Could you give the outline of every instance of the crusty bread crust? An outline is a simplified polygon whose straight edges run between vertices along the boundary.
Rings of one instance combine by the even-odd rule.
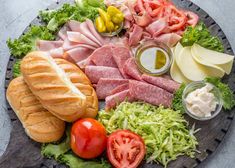
[[[55,61],[59,66],[61,68],[65,71],[66,74],[74,85],[86,96],[86,103],[87,105],[85,114],[81,117],[86,118],[95,118],[98,112],[98,99],[95,91],[90,81],[83,71],[77,66],[75,64],[71,63],[66,60],[62,59],[55,59]]]
[[[43,107],[56,116],[64,121],[71,122],[75,121],[80,118],[85,114],[86,108],[86,96],[76,87],[74,85],[66,75],[65,73],[46,52],[35,51],[26,55],[21,62],[21,71],[25,81],[29,87],[32,92],[37,98],[41,103]]]
[[[23,79],[23,77],[19,77],[12,80],[7,89],[7,93],[6,96],[9,103],[21,122],[25,130],[29,137],[38,142],[45,143],[56,141],[60,139],[63,135],[65,129],[65,125],[64,121],[60,120],[45,109],[32,93],[26,84]]]

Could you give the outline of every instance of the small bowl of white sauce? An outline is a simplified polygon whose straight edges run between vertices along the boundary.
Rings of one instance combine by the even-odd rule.
[[[223,103],[219,89],[215,86],[209,83],[203,82],[204,81],[199,81],[197,82],[193,82],[187,85],[183,92],[182,98],[183,102],[183,105],[185,110],[188,115],[197,120],[201,120],[201,121],[205,120],[209,120],[213,118],[218,115],[222,108]]]

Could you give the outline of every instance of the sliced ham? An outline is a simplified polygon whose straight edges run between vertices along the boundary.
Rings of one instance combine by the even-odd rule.
[[[160,77],[148,76],[150,75],[143,74],[141,77],[143,80],[151,84],[159,87],[171,93],[174,93],[178,88],[179,90],[180,84],[172,80],[166,78]]]
[[[179,35],[175,33],[166,33],[168,34],[163,34],[155,38],[156,41],[161,42],[165,44],[170,47],[174,47],[180,40],[182,37]]]
[[[89,57],[81,61],[76,63],[81,69],[84,69],[86,66],[93,65],[91,66],[95,65],[90,59]]]
[[[125,20],[130,21],[132,21],[134,19],[129,8],[125,5],[122,5],[120,8],[121,11],[124,15]]]
[[[92,83],[96,83],[100,80],[98,79],[105,78],[110,78],[115,79],[115,78],[119,79],[123,79],[123,78],[118,69],[118,68],[111,67],[99,66],[94,66],[90,65],[85,67],[85,73],[91,81]]]
[[[174,95],[170,93],[161,88],[158,87],[150,84],[138,81],[130,80],[129,83],[129,89],[131,97],[135,98],[135,99],[139,100],[155,105],[162,105],[165,107],[170,107],[172,102],[173,96]]]
[[[76,47],[76,48],[66,51],[65,54],[73,60],[75,61],[73,62],[79,62],[84,60],[90,56],[92,54],[93,50],[85,47]]]
[[[155,37],[162,33],[167,27],[168,25],[165,19],[166,18],[161,18],[163,19],[159,19],[153,22],[146,27],[146,29],[151,35]]]
[[[129,88],[129,81],[128,83],[120,85],[113,89],[110,93],[110,95],[111,95],[121,92],[125,90],[128,90]]]
[[[132,32],[129,33],[129,43],[128,41],[129,45],[130,46],[135,46],[140,42],[143,32],[143,28],[137,25],[134,25],[133,28]]]
[[[62,47],[63,43],[63,41],[53,41],[41,40],[37,40],[36,44],[37,50],[43,51],[47,51],[61,47]]]
[[[123,69],[125,73],[126,74],[135,79],[140,81],[141,79],[142,81],[141,76],[142,74],[139,70],[136,64],[135,59],[136,58],[132,57],[128,59],[125,63]]]
[[[59,30],[58,35],[62,40],[65,40],[67,37],[67,31],[71,31],[71,29],[70,29],[68,24],[66,24]]]
[[[87,18],[86,22],[89,29],[92,35],[99,41],[101,45],[105,44],[105,40],[104,39],[96,30],[92,21],[88,19]]]
[[[115,79],[105,78],[101,78],[98,82],[96,88],[96,92],[99,99],[104,99],[108,96],[111,95],[112,90],[119,86],[124,84],[128,84],[129,81],[125,79]]]
[[[60,48],[51,49],[49,52],[50,56],[54,58],[63,58],[64,51],[62,47],[58,47]]]
[[[68,40],[72,42],[75,42],[81,44],[85,44],[93,46],[97,48],[100,46],[94,42],[87,37],[83,34],[79,32],[68,31],[67,33],[68,37]]]
[[[114,60],[112,50],[113,46],[111,45],[106,45],[104,46],[99,48],[94,51],[90,57],[90,58],[94,63],[95,65],[100,66],[117,67],[117,65],[115,61]]]
[[[105,102],[105,110],[107,111],[115,107],[119,104],[124,101],[127,101],[131,102],[135,100],[133,97],[132,98],[129,92],[129,90],[124,90],[124,91],[117,93],[113,95],[109,95],[111,96],[106,97]]]
[[[63,45],[63,49],[65,50],[69,50],[77,47],[83,47],[88,48],[94,50],[96,49],[96,47],[86,44],[82,44],[74,42],[69,41],[69,40],[67,37],[64,41]]]
[[[68,23],[69,28],[70,26],[71,31],[80,32],[80,25],[81,23],[77,21],[73,20],[70,20]]]
[[[113,57],[120,71],[124,78],[128,78],[128,77],[125,73],[123,67],[124,69],[124,65],[126,61],[130,58],[131,58],[130,50],[128,48],[120,46],[117,46],[112,49],[113,55]]]

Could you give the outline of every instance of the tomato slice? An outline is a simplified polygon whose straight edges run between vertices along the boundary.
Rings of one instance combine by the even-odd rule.
[[[109,160],[115,168],[135,168],[140,164],[144,157],[146,152],[145,145],[143,139],[138,135],[130,131],[126,130],[118,130],[110,135],[108,138],[107,147],[107,152]]]

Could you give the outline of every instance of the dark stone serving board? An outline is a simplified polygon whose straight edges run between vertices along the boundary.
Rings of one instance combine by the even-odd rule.
[[[3,168],[62,168],[67,166],[56,163],[56,161],[48,159],[42,157],[40,153],[40,144],[33,141],[27,137],[22,126],[20,122],[17,118],[11,107],[7,104],[8,109],[8,113],[10,117],[12,124],[12,129],[10,141],[7,149],[3,156],[0,159],[0,167]],[[169,163],[168,168],[187,168],[196,167],[216,150],[218,146],[224,139],[224,137],[230,127],[233,120],[235,110],[231,111],[225,111],[223,110],[217,117],[209,121],[200,122],[192,119],[187,116],[185,116],[187,120],[190,124],[191,127],[194,122],[197,128],[202,128],[196,135],[199,142],[198,150],[202,153],[197,153],[194,159],[184,156],[178,157],[178,159]],[[189,10],[193,11],[199,15],[201,20],[204,21],[207,26],[213,34],[218,36],[222,41],[224,45],[226,53],[233,54],[231,47],[226,37],[221,29],[217,23],[204,11],[199,7],[191,2],[187,0],[174,0],[175,4],[180,7]],[[11,56],[8,64],[6,73],[5,84],[6,90],[9,83],[13,78],[12,68],[14,63],[17,60],[12,56]],[[232,73],[224,78],[224,82],[228,83],[233,90],[235,90],[235,70],[233,67]],[[163,166],[157,164],[148,164],[144,163],[139,167],[148,168],[159,168]],[[31,23],[25,30],[24,33],[32,25],[37,25],[42,24],[39,17],[36,17]],[[65,2],[69,2],[69,0],[62,0],[51,5],[48,9],[53,9],[58,7]]]

